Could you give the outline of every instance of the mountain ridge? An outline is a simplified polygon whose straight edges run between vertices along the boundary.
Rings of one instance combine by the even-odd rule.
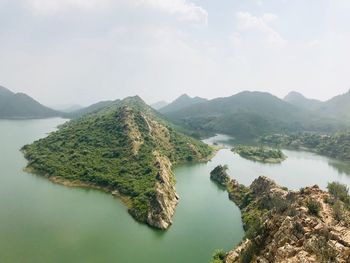
[[[307,130],[330,130],[337,125],[336,121],[329,119],[325,120],[313,113],[297,107],[267,92],[256,92],[244,91],[229,97],[218,98],[190,106],[174,112],[164,113],[168,118],[174,122],[194,130],[199,133],[204,130],[231,135],[240,138],[253,138],[262,134],[281,132],[281,133],[290,131],[293,132]]]
[[[35,100],[31,97],[24,93],[14,93],[6,88],[0,86],[0,119],[25,119],[40,118],[59,117],[63,115],[61,112],[52,109],[41,104]]]
[[[207,101],[206,99],[198,97],[191,97],[186,94],[183,94],[166,106],[161,108],[159,111],[164,114],[176,111],[196,104],[199,103]]]
[[[168,105],[169,105],[169,103],[163,100],[161,101],[160,101],[150,104],[150,106],[156,110],[159,110],[163,108]]]
[[[288,93],[284,98],[285,101],[295,106],[308,110],[315,110],[320,107],[323,102],[315,99],[311,99],[307,98],[302,94],[298,92],[294,91],[292,91]]]

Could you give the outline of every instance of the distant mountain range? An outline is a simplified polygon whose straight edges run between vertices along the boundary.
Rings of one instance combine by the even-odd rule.
[[[348,92],[337,96],[330,99],[324,102],[312,99],[305,98],[302,94],[296,92],[292,92],[287,95],[284,100],[297,107],[309,110],[320,116],[333,118],[338,119],[344,121],[350,117],[350,89]]]
[[[23,93],[14,93],[4,87],[0,86],[0,119],[21,119],[40,118],[44,118],[62,116],[62,112],[56,111],[41,104],[29,96]]]
[[[322,102],[318,100],[313,99],[309,99],[300,93],[293,91],[292,90],[284,99],[285,101],[297,107],[302,108],[308,110],[315,110],[321,106]]]
[[[172,121],[187,128],[200,136],[203,132],[222,133],[231,135],[241,139],[257,137],[263,134],[305,131],[317,131],[330,132],[345,127],[333,115],[321,115],[317,112],[305,109],[305,106],[297,105],[293,105],[289,102],[280,99],[268,93],[260,92],[251,92],[245,91],[229,97],[199,102],[192,105],[176,109],[175,106],[172,111],[168,108],[171,104],[167,106],[168,110],[161,109],[160,111],[164,114]],[[294,102],[296,98],[306,100],[306,98],[291,94],[287,99]]]
[[[186,94],[184,94],[182,95],[171,103],[166,106],[159,109],[160,112],[164,114],[176,111],[199,103],[207,101],[206,99],[198,97],[194,97],[194,98],[191,97]]]
[[[322,103],[320,107],[317,110],[318,113],[324,116],[333,116],[339,119],[344,120],[349,122],[350,120],[350,89],[347,93],[340,95],[337,96],[327,101]]]
[[[350,128],[350,91],[324,102],[307,98],[296,92],[289,93],[283,100],[268,93],[260,92],[251,92],[245,91],[229,97],[208,100],[200,97],[191,97],[185,94],[181,96],[169,104],[163,101],[152,105],[156,109],[170,121],[176,124],[183,132],[197,137],[201,137],[216,133],[222,133],[245,139],[273,133],[286,133],[303,131],[318,132],[332,132]],[[67,118],[78,118],[84,115],[95,112],[119,102],[120,100],[102,101],[80,109],[63,113],[44,106],[27,95],[22,93],[14,93],[4,87],[0,87],[0,118],[16,119],[43,118],[60,116]]]
[[[154,103],[150,105],[153,109],[158,110],[159,110],[164,107],[168,105],[169,103],[165,101],[161,101]]]

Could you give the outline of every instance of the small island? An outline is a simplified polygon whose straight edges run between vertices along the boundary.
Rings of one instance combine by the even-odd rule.
[[[216,167],[215,168],[210,174],[210,179],[215,182],[219,185],[223,187],[226,187],[228,182],[230,181],[230,178],[228,174],[227,173],[228,167],[227,165],[221,166],[223,165],[220,165]]]
[[[242,157],[250,160],[264,163],[268,163],[275,164],[283,162],[287,157],[288,156],[284,155],[282,151],[278,149],[274,149],[266,147],[264,147],[246,146],[240,145],[233,148],[232,147],[232,151],[238,154]]]

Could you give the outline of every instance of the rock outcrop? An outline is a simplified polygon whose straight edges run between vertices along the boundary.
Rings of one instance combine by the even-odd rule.
[[[175,208],[178,203],[179,198],[176,193],[175,186],[175,181],[174,176],[171,169],[171,162],[165,157],[160,156],[156,151],[154,154],[156,158],[156,166],[158,170],[155,194],[152,197],[150,201],[150,210],[148,211],[147,222],[149,225],[160,229],[167,229],[172,223],[172,218],[175,212]]]
[[[230,180],[230,178],[227,172],[228,167],[226,166],[218,165],[220,166],[215,167],[213,171],[211,171],[210,175],[210,179],[214,181],[221,186],[226,187],[227,184]]]
[[[229,196],[240,208],[242,212],[242,218],[246,232],[246,237],[239,246],[227,253],[224,263],[243,262],[257,262],[261,263],[276,262],[280,263],[285,262],[295,263],[304,262],[338,262],[343,263],[350,262],[350,213],[345,204],[329,193],[322,190],[317,186],[304,188],[299,191],[290,191],[277,185],[271,180],[265,177],[260,177],[253,182],[249,188],[239,184],[235,180],[231,180],[227,185]],[[340,204],[340,208],[334,204]],[[342,216],[338,216],[341,210]]]

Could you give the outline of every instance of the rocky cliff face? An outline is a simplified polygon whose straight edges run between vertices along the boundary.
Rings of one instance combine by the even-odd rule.
[[[148,213],[147,219],[147,223],[150,225],[160,229],[167,229],[172,223],[172,217],[175,212],[175,208],[178,202],[179,198],[176,193],[175,186],[175,181],[174,176],[171,170],[171,162],[165,157],[160,156],[156,151],[154,154],[156,158],[156,166],[158,170],[155,194],[153,196],[150,201],[150,209]]]
[[[243,262],[258,262],[262,263],[275,262],[288,262],[292,263],[307,262],[350,262],[350,214],[346,205],[327,192],[323,191],[317,186],[309,187],[296,191],[290,191],[277,185],[271,180],[265,177],[258,177],[249,188],[245,187],[232,180],[226,185],[230,198],[241,208],[243,221],[246,232],[246,238],[241,244],[226,255],[224,263]]]

